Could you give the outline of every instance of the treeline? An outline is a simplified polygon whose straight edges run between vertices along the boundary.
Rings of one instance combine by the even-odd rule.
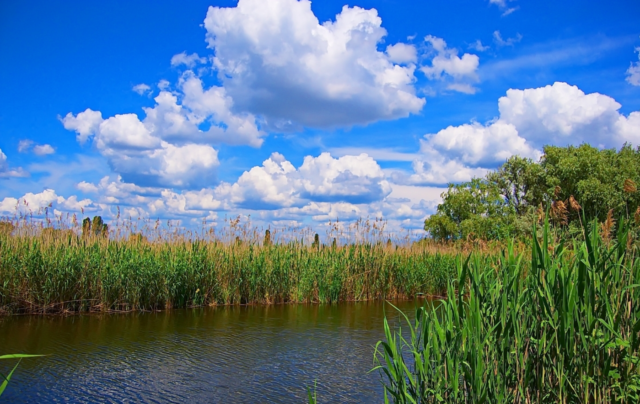
[[[543,155],[539,162],[516,156],[512,157],[496,170],[489,173],[483,178],[477,178],[461,184],[450,184],[448,190],[442,194],[443,202],[437,207],[437,213],[426,219],[424,228],[432,238],[441,241],[468,239],[498,240],[529,235],[534,223],[543,220],[547,215],[552,225],[570,235],[577,235],[582,233],[580,222],[583,217],[607,223],[610,228],[620,216],[628,217],[640,224],[640,195],[635,184],[640,184],[640,147],[634,148],[628,144],[619,149],[600,149],[586,144],[577,147],[573,146],[563,147],[545,146]]]

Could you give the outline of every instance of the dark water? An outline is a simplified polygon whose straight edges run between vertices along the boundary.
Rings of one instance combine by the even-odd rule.
[[[287,305],[228,307],[176,310],[166,312],[57,317],[25,316],[0,318],[0,354],[19,353],[43,353],[52,355],[42,358],[24,359],[1,398],[0,402],[178,402],[245,403],[306,403],[306,388],[317,382],[318,401],[322,403],[382,403],[382,389],[378,372],[367,373],[373,366],[373,347],[383,336],[383,303],[377,302],[333,305]],[[0,372],[6,375],[15,361],[2,360],[0,364]],[[398,306],[406,312],[413,312],[416,302],[399,302]],[[387,305],[387,316],[392,324],[400,321],[396,312]]]

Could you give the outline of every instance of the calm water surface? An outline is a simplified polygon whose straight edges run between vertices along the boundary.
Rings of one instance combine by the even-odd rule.
[[[0,353],[46,353],[52,356],[22,360],[0,402],[200,402],[223,403],[301,403],[306,401],[306,388],[316,381],[319,402],[369,403],[382,402],[382,389],[378,372],[366,373],[372,368],[373,347],[383,336],[383,305],[380,301],[331,305],[286,305],[227,307],[175,310],[169,312],[68,316],[21,316],[0,318]],[[392,324],[401,320],[388,304],[385,311]],[[415,302],[398,302],[399,307],[406,312],[414,311]],[[13,363],[0,360],[0,371],[5,375]]]

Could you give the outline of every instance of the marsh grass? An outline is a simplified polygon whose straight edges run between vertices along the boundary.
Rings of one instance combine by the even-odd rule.
[[[613,221],[610,216],[605,231],[595,222],[588,225],[581,240],[552,244],[552,233],[546,221],[540,239],[533,238],[530,253],[519,253],[509,246],[501,256],[490,257],[491,265],[477,253],[457,262],[457,277],[448,284],[445,300],[417,309],[413,321],[404,316],[408,327],[393,329],[384,321],[385,340],[378,343],[374,360],[383,380],[386,402],[409,403],[640,403],[640,262],[637,249],[628,241],[633,227],[631,221],[618,220],[616,233],[612,233]]]
[[[58,313],[154,310],[211,305],[302,302],[326,303],[380,299],[406,299],[421,295],[439,295],[446,291],[447,284],[456,271],[456,255],[467,248],[493,248],[485,246],[459,246],[393,239],[384,231],[384,222],[363,220],[350,224],[332,223],[322,244],[309,229],[256,229],[239,218],[228,220],[225,227],[217,231],[204,225],[200,231],[188,232],[171,223],[147,222],[131,220],[116,221],[109,224],[109,234],[97,233],[82,234],[82,227],[74,217],[70,220],[40,221],[22,217],[4,222],[0,236],[0,313]]]

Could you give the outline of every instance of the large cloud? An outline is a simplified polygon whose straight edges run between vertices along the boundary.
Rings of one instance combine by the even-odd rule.
[[[232,201],[240,206],[253,209],[271,209],[303,204],[307,201],[326,202],[367,203],[384,199],[391,191],[390,186],[378,164],[370,157],[365,154],[357,156],[345,156],[335,159],[328,153],[323,153],[317,157],[306,156],[302,165],[297,169],[280,154],[274,153],[269,159],[265,160],[262,166],[254,167],[242,174],[238,180],[229,190]]]
[[[189,70],[183,74],[178,83],[179,92],[173,93],[163,90],[155,97],[156,105],[152,108],[144,108],[146,117],[141,121],[136,114],[119,114],[103,120],[101,112],[89,109],[76,115],[70,113],[61,119],[66,129],[76,131],[78,142],[83,143],[92,137],[96,147],[108,160],[110,165],[115,172],[122,175],[125,181],[144,186],[158,186],[184,188],[196,188],[214,185],[216,176],[215,170],[219,164],[216,150],[209,144],[224,143],[234,145],[260,146],[266,134],[258,128],[254,117],[249,114],[231,113],[233,102],[222,87],[214,86],[205,90],[200,79]],[[205,130],[200,126],[209,126]]]
[[[393,173],[392,178],[399,183],[428,184],[439,184],[464,181],[484,175],[488,169],[494,168],[514,154],[535,159],[540,158],[543,145],[575,145],[585,142],[601,147],[616,148],[627,142],[637,145],[640,141],[640,111],[633,112],[627,116],[619,113],[621,105],[610,97],[597,93],[586,94],[577,87],[565,83],[557,82],[545,87],[521,90],[511,89],[498,102],[500,116],[485,125],[474,123],[448,127],[434,134],[427,134],[421,142],[421,157],[413,162],[414,173],[408,177],[400,173]]]
[[[309,0],[276,0],[267,2],[260,0],[240,0],[235,8],[210,7],[205,22],[208,44],[215,51],[214,64],[225,87],[239,109],[262,115],[272,126],[284,128],[299,125],[318,127],[359,124],[408,116],[421,110],[426,100],[415,96],[413,58],[410,45],[391,46],[385,54],[376,48],[386,34],[375,9],[367,10],[357,7],[344,7],[334,20],[320,24],[313,12]],[[393,61],[410,63],[404,66]]]

